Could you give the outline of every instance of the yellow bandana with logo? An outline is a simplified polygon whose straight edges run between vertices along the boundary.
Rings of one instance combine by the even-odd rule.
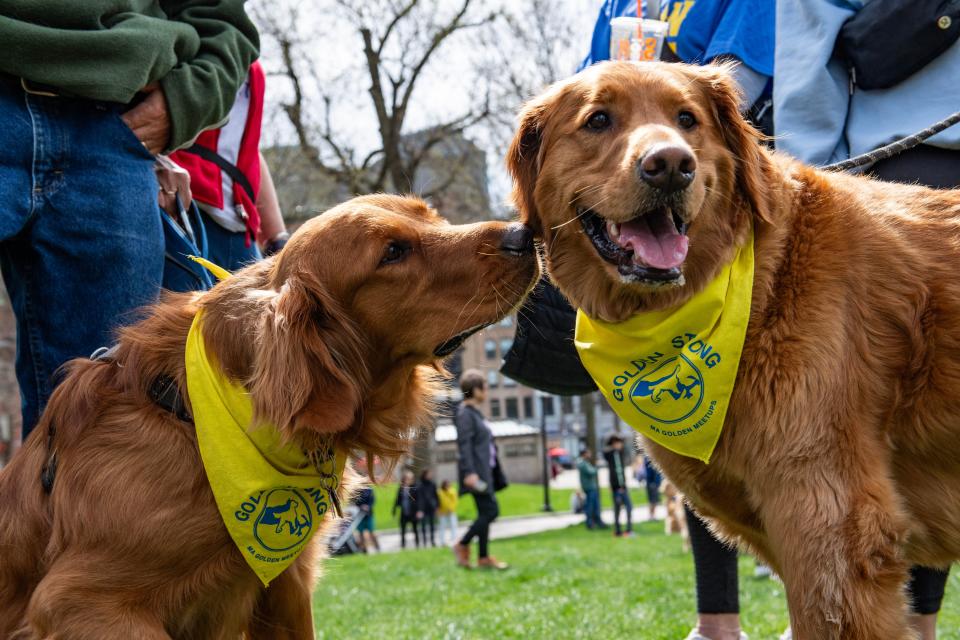
[[[640,313],[621,323],[609,323],[591,318],[581,311],[577,313],[575,343],[582,362],[616,413],[638,432],[675,453],[708,463],[719,438],[736,377],[750,313],[754,268],[753,233],[736,256],[705,289],[678,308]]]
[[[277,429],[271,425],[254,425],[252,404],[247,390],[229,379],[207,353],[202,334],[202,313],[198,313],[188,334],[185,359],[188,389],[202,461],[222,519],[232,539],[249,565],[265,586],[297,558],[319,526],[328,509],[337,504],[335,493],[344,469],[345,456],[329,453],[321,464],[314,464],[306,453],[298,447],[283,443]]]

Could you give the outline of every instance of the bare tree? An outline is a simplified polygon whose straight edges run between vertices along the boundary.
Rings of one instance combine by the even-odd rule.
[[[330,0],[305,7],[302,3],[279,7],[275,3],[259,5],[255,11],[263,35],[277,46],[277,54],[274,66],[289,85],[289,98],[281,105],[304,157],[315,168],[355,194],[379,191],[409,191],[426,157],[439,146],[490,117],[490,101],[479,95],[464,112],[443,118],[439,113],[435,122],[414,136],[406,129],[414,99],[428,69],[439,62],[441,50],[461,33],[490,27],[498,15],[487,7],[487,0],[445,0]],[[324,77],[317,71],[327,69],[325,57],[329,55],[316,36],[302,33],[307,11],[321,10],[333,24],[343,25],[353,32],[352,42],[342,40],[339,44],[354,47],[363,69],[349,68],[337,82]],[[362,152],[347,136],[340,134],[335,119],[343,117],[342,96],[359,94],[357,86],[365,83],[378,134],[378,142]],[[457,178],[458,158],[445,163],[446,175],[422,194],[428,197],[444,190]]]
[[[553,0],[528,0],[523,3],[508,3],[504,9],[496,30],[482,34],[482,49],[487,57],[481,68],[489,80],[494,101],[493,118],[512,133],[514,125],[514,117],[520,104],[533,96],[550,84],[572,75],[589,44],[583,10],[570,3]],[[596,8],[591,6],[588,14],[592,14]]]

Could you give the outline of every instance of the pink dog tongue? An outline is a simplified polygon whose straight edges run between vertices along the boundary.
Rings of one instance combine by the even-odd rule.
[[[669,269],[681,265],[685,259],[688,251],[688,237],[679,233],[668,210],[660,210],[620,225],[619,244],[634,251],[634,262],[659,269]]]

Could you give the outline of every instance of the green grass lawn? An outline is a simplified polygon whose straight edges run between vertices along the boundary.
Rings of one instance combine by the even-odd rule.
[[[318,638],[388,638],[393,639],[448,638],[492,639],[499,638],[559,639],[564,638],[635,638],[645,640],[682,640],[694,622],[695,602],[691,555],[682,551],[679,536],[664,537],[661,523],[644,523],[633,539],[615,539],[607,532],[588,532],[581,526],[491,543],[493,553],[513,566],[507,572],[465,571],[455,567],[448,548],[369,556],[347,556],[326,561],[326,574],[317,587],[314,606]],[[782,585],[774,580],[753,578],[754,561],[744,556],[740,564],[741,611],[744,628],[753,640],[772,640],[788,625]],[[952,572],[940,620],[940,640],[960,640],[960,571]]]
[[[543,490],[541,485],[512,484],[497,494],[501,517],[539,514],[543,505]],[[375,495],[374,513],[377,530],[397,529],[399,516],[394,517],[390,514],[396,499],[397,483],[392,483],[374,487]],[[572,489],[551,489],[551,504],[555,511],[569,511]],[[458,519],[463,520],[472,520],[477,515],[474,500],[469,496],[461,496],[458,505]],[[635,489],[630,492],[635,505],[646,504],[646,494],[644,489]],[[601,489],[601,501],[604,508],[612,507],[612,499],[609,489]]]

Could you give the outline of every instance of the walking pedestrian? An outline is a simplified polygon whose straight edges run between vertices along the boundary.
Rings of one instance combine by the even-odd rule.
[[[500,469],[493,434],[480,409],[486,397],[486,378],[480,370],[471,369],[464,372],[460,380],[460,386],[464,399],[457,412],[455,422],[457,430],[459,486],[461,495],[470,492],[476,503],[478,516],[458,543],[452,547],[458,566],[470,568],[470,544],[475,537],[478,541],[478,567],[503,570],[509,566],[489,554],[489,525],[499,516],[499,507],[495,494],[496,484],[505,485],[505,479],[494,471]]]
[[[615,528],[614,535],[618,537],[625,536],[629,537],[633,536],[632,521],[632,514],[633,506],[626,480],[625,470],[627,466],[624,457],[624,442],[620,435],[615,433],[608,438],[608,443],[603,453],[608,466],[610,487],[612,494],[614,506],[614,524]],[[620,519],[622,509],[626,511],[625,516],[626,524],[625,529],[621,529]]]
[[[391,513],[395,516],[398,510],[400,514],[400,530],[401,548],[406,548],[406,534],[407,526],[411,526],[413,531],[415,547],[420,548],[420,537],[417,514],[419,509],[414,474],[411,470],[404,470],[398,489],[396,499]]]
[[[417,489],[418,510],[420,514],[419,521],[421,529],[421,536],[425,547],[429,539],[430,546],[436,547],[435,537],[436,515],[439,504],[437,489],[432,479],[432,471],[428,469],[423,469]]]

